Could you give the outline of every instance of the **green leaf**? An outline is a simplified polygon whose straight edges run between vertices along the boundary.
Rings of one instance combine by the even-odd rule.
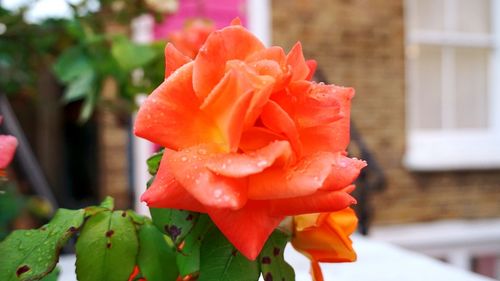
[[[19,230],[15,231],[4,240],[0,245],[0,280],[5,281],[37,280],[45,276],[54,269],[59,257],[60,250],[68,240],[84,222],[84,210],[74,210],[60,209],[49,223],[39,229],[31,230]]]
[[[289,238],[286,234],[276,229],[268,239],[265,245],[259,256],[259,261],[262,274],[265,280],[276,280],[291,281],[295,280],[295,274],[293,268],[285,261],[283,256],[285,248]]]
[[[43,281],[57,281],[59,277],[60,271],[58,267],[57,266],[54,270],[42,279],[40,280]]]
[[[63,102],[67,103],[82,99],[88,96],[92,95],[95,88],[96,76],[95,72],[91,69],[89,69],[71,81],[66,89],[63,98]]]
[[[178,245],[182,242],[184,238],[191,230],[196,223],[199,213],[183,210],[160,208],[150,208],[150,211],[153,222],[162,232],[169,236],[176,245]]]
[[[88,217],[96,215],[98,213],[105,211],[113,211],[114,209],[114,198],[107,196],[101,203],[100,205],[96,206],[91,206],[87,207],[84,209],[85,213],[85,217]]]
[[[109,209],[98,206],[89,206],[84,209],[86,218],[92,216],[96,215],[98,213],[105,211],[109,211]]]
[[[208,215],[202,214],[204,215],[200,215],[194,227],[189,233],[183,241],[182,249],[178,249],[179,253],[176,258],[177,259],[177,263],[181,276],[191,275],[199,272],[200,268],[200,250],[203,240],[205,236],[212,227],[215,227]]]
[[[139,245],[140,243],[138,258],[137,262],[141,273],[148,281],[168,281],[170,280],[175,281],[177,278],[179,273],[177,268],[175,256],[175,249],[172,245],[168,245],[165,235],[158,230],[153,224],[144,224],[139,231]]]
[[[94,90],[89,92],[84,101],[83,106],[80,113],[79,120],[80,124],[85,122],[91,117],[97,102],[97,92]],[[101,82],[97,80],[95,87],[95,89],[100,89],[101,85],[100,86]]]
[[[198,281],[209,281],[213,280],[226,281],[238,280],[239,281],[253,281],[258,280],[260,273],[258,261],[251,261],[242,256],[217,228],[213,228],[206,236],[201,247],[200,265],[200,271]]]
[[[135,224],[141,225],[146,223],[146,221],[150,222],[151,224],[151,221],[147,218],[138,214],[135,212],[131,210],[127,210],[126,213]]]
[[[76,244],[76,270],[78,281],[122,281],[127,280],[134,268],[138,251],[138,241],[135,226],[126,214],[121,211],[105,211],[96,214],[88,219],[83,228]]]
[[[161,151],[156,153],[149,157],[147,161],[148,171],[151,175],[156,175],[157,171],[158,171],[161,159],[163,155],[163,150]]]
[[[155,177],[156,176],[152,176],[147,182],[146,185],[148,189],[154,181]],[[151,211],[151,208],[150,209]]]
[[[115,37],[113,43],[111,53],[122,69],[126,71],[130,71],[134,69],[139,68],[147,64],[152,61],[156,58],[158,54],[155,49],[147,45],[143,45],[135,43],[124,37]]]
[[[19,194],[14,186],[5,184],[5,188],[0,178],[0,180],[0,241],[7,236],[6,230],[10,224],[20,213],[25,206],[26,202],[23,197]],[[5,232],[1,231],[5,228]]]
[[[114,210],[114,198],[107,196],[101,203],[99,206],[100,207],[105,208],[109,210]]]
[[[90,60],[81,47],[77,46],[68,49],[61,54],[53,66],[54,73],[56,74],[57,78],[63,82],[68,83],[92,69],[92,64],[91,66]]]

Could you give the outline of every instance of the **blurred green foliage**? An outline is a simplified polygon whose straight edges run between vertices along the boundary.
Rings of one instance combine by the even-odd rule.
[[[9,95],[22,94],[36,99],[38,90],[37,73],[50,69],[64,88],[62,104],[78,101],[83,101],[80,117],[80,121],[86,121],[92,114],[96,106],[105,106],[127,113],[134,108],[134,96],[140,93],[150,93],[164,78],[163,48],[166,42],[155,42],[148,44],[138,44],[130,40],[130,22],[139,15],[149,12],[143,0],[124,1],[120,0],[99,0],[99,8],[95,11],[89,10],[87,0],[83,0],[77,5],[70,5],[73,11],[73,17],[69,19],[47,19],[39,23],[27,23],[24,18],[28,7],[23,7],[16,11],[10,11],[0,7],[0,24],[4,25],[5,31],[0,36],[0,89]],[[110,78],[116,81],[118,101],[109,102],[102,98],[104,81]]]

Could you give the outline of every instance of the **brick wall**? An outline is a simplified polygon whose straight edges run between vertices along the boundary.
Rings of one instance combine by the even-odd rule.
[[[376,223],[383,224],[454,218],[500,217],[500,175],[499,171],[485,172],[412,173],[403,168],[402,159],[405,147],[405,93],[403,0],[272,0],[273,43],[289,49],[297,40],[301,41],[307,58],[315,58],[331,83],[355,87],[357,93],[353,105],[353,119],[365,140],[384,169],[388,179],[387,190],[373,198]]]

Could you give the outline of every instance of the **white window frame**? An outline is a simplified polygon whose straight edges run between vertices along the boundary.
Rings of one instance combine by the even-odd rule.
[[[416,171],[460,170],[481,169],[491,169],[500,168],[500,23],[500,0],[491,0],[491,11],[492,29],[490,34],[482,36],[477,34],[457,34],[449,33],[444,36],[438,32],[412,32],[407,29],[406,38],[406,47],[415,44],[424,44],[455,47],[487,47],[492,49],[489,69],[488,86],[488,101],[489,105],[488,128],[482,129],[420,129],[412,128],[410,115],[417,93],[413,84],[415,74],[412,70],[411,59],[406,58],[406,84],[407,100],[406,104],[407,118],[407,145],[403,163],[408,169]],[[442,59],[443,69],[454,67],[453,60],[448,59],[450,52],[444,52]],[[443,104],[454,99],[443,95]],[[446,112],[443,112],[443,123],[449,122]],[[443,87],[455,84],[444,80]],[[445,26],[455,19],[445,18]],[[452,93],[454,89],[443,89],[444,93]],[[407,1],[406,6],[411,9],[411,2]],[[454,0],[445,0],[454,4]],[[404,16],[408,23],[408,15]],[[450,79],[444,75],[442,79]]]

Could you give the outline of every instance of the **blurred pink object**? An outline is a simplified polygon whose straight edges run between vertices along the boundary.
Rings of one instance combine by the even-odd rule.
[[[167,16],[163,22],[154,27],[154,38],[159,39],[167,38],[172,31],[181,30],[184,26],[185,22],[190,19],[197,18],[207,19],[213,21],[218,28],[228,25],[234,18],[238,17],[241,19],[242,25],[246,25],[246,0],[183,0],[179,2],[179,9],[175,14]]]
[[[2,170],[6,168],[12,160],[16,149],[18,144],[17,140],[14,136],[6,135],[0,135],[0,170]],[[1,125],[3,119],[0,115],[0,123]]]

